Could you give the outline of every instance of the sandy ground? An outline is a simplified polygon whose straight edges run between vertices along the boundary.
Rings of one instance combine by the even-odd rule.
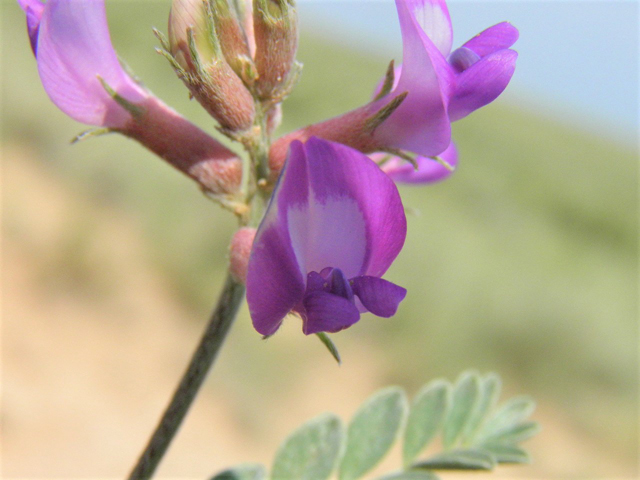
[[[29,158],[29,152],[10,150],[4,153],[3,177],[2,312],[2,478],[122,478],[138,454],[171,393],[203,327],[172,293],[169,285],[148,261],[140,232],[125,215],[106,209],[88,210],[83,217],[97,219],[83,245],[66,245],[68,255],[90,268],[59,270],[61,245],[65,247],[67,223],[88,200],[68,192]],[[205,478],[221,468],[244,461],[268,462],[281,439],[301,422],[330,408],[346,419],[378,385],[375,353],[364,344],[351,350],[348,366],[332,370],[328,380],[326,363],[314,365],[293,391],[282,392],[281,398],[269,401],[269,414],[261,426],[251,425],[251,414],[242,411],[237,396],[218,386],[233,385],[233,379],[223,378],[214,370],[160,470],[161,478]],[[479,478],[588,478],[632,478],[633,472],[603,445],[573,427],[554,406],[543,404],[536,417],[544,426],[544,433],[529,443],[536,465],[522,468],[506,468]],[[297,328],[283,329],[284,344],[300,340]],[[398,451],[377,471],[382,472],[396,468]],[[449,475],[442,478],[468,478],[468,475]],[[251,402],[262,402],[258,392]],[[82,271],[91,271],[89,278],[83,277]]]

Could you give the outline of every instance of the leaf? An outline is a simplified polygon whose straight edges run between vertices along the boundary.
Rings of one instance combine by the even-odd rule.
[[[439,480],[439,477],[435,473],[428,471],[406,471],[404,472],[399,472],[386,475],[377,479],[378,480]]]
[[[502,405],[498,411],[490,418],[483,428],[479,436],[481,438],[488,437],[497,431],[523,421],[531,415],[535,409],[535,403],[529,396],[519,396],[511,399]]]
[[[496,460],[489,452],[478,449],[460,449],[458,450],[453,450],[434,456],[427,460],[413,464],[410,468],[416,468],[434,470],[492,470],[496,465]]]
[[[278,480],[292,479],[299,480],[324,480],[330,476],[336,464],[341,448],[343,433],[342,425],[340,419],[332,414],[324,414],[307,422],[291,434],[283,443],[277,452],[271,474],[271,478]]]
[[[445,450],[450,449],[459,439],[472,415],[476,404],[479,398],[480,380],[478,374],[474,372],[465,372],[459,378],[454,388],[451,407],[445,421],[443,433],[443,445]]]
[[[540,425],[536,422],[524,422],[509,426],[497,431],[483,439],[483,443],[491,443],[516,444],[528,439],[536,434],[540,431]]]
[[[472,444],[473,439],[481,426],[485,422],[488,415],[494,408],[499,398],[501,387],[501,381],[498,375],[494,373],[490,373],[480,380],[480,390],[478,399],[475,407],[463,431],[462,440],[462,444]]]
[[[260,464],[242,464],[223,471],[215,475],[211,480],[263,480],[266,476],[266,470],[264,466]]]
[[[339,474],[339,480],[351,480],[359,478],[376,465],[388,451],[396,439],[407,409],[407,401],[403,390],[397,387],[389,387],[376,393],[367,400],[356,413],[348,428],[346,449],[340,465]]]
[[[519,447],[513,445],[494,443],[487,443],[482,445],[482,449],[486,450],[492,454],[496,459],[498,463],[508,463],[515,464],[530,463],[530,456],[526,451]]]
[[[405,465],[410,464],[435,436],[442,425],[446,414],[450,398],[450,385],[442,380],[437,380],[428,384],[419,391],[415,398],[411,407],[404,436],[403,459]]]

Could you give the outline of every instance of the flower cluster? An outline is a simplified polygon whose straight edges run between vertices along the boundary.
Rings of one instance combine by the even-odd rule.
[[[280,120],[280,104],[294,86],[301,67],[295,60],[297,45],[297,11],[293,0],[173,0],[167,38],[156,32],[163,47],[158,50],[167,58],[192,95],[212,116],[225,136],[244,145],[249,157],[246,161],[161,102],[123,69],[110,41],[103,0],[17,0],[27,15],[28,32],[43,86],[53,102],[71,118],[131,137],[197,181],[216,200],[233,204],[242,225],[231,244],[231,273],[238,282],[246,283],[249,308],[256,331],[271,336],[290,312],[302,318],[303,333],[337,332],[355,323],[365,311],[384,318],[394,315],[407,290],[381,278],[402,249],[406,235],[406,218],[395,182],[430,183],[449,177],[459,160],[451,135],[451,123],[496,99],[513,76],[517,54],[510,48],[518,38],[518,31],[506,21],[489,28],[453,51],[451,18],[444,0],[395,0],[402,34],[403,49],[402,64],[396,67],[392,63],[368,104],[335,118],[302,128],[271,142],[270,136]],[[256,214],[266,200],[268,204],[261,220]]]

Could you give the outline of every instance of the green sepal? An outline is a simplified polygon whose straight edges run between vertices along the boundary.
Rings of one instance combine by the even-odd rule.
[[[155,48],[156,52],[166,58],[169,62],[177,75],[180,79],[189,83],[193,83],[192,76],[180,65],[172,54],[168,50],[161,48]]]
[[[329,336],[324,332],[320,332],[315,334],[321,341],[339,365],[341,365],[341,358],[338,350],[336,346]]]
[[[86,130],[80,133],[73,138],[70,143],[75,144],[79,142],[87,139],[112,133],[115,131],[111,128],[103,127],[95,128]]]
[[[154,36],[158,39],[160,43],[162,48],[168,52],[170,51],[170,46],[169,42],[167,38],[161,31],[154,27],[152,30],[154,34]]]
[[[435,161],[444,167],[449,171],[451,172],[455,171],[455,167],[442,158],[438,156],[429,157],[429,158]]]
[[[407,96],[409,92],[403,92],[392,99],[392,100],[379,110],[372,116],[365,121],[364,128],[366,132],[372,135],[381,124],[394,113],[396,109],[400,106]]]
[[[118,94],[99,74],[95,77],[97,77],[103,87],[110,97],[126,110],[133,116],[136,117],[141,116],[144,112],[144,108],[141,107],[130,102],[123,97]]]
[[[414,170],[418,170],[419,166],[415,154],[410,153],[399,149],[388,148],[381,151],[391,155],[396,156],[408,162],[413,166]],[[386,158],[385,161],[389,161]]]
[[[202,65],[200,56],[197,49],[194,32],[192,26],[187,29],[187,34],[189,51],[191,58],[196,70],[197,75],[202,77],[206,74]]]
[[[373,100],[376,101],[382,98],[391,92],[394,85],[395,79],[395,71],[394,60],[391,60],[388,67],[385,75],[385,79],[380,91]]]

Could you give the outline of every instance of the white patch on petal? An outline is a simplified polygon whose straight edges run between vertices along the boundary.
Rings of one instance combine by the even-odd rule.
[[[443,10],[442,6],[439,2],[431,0],[424,0],[422,1],[415,1],[413,13],[417,21],[427,35],[436,46],[441,53],[446,56],[450,53],[452,42],[452,38],[450,20],[447,13]]]
[[[329,197],[320,202],[312,194],[307,205],[294,205],[288,209],[287,218],[292,245],[299,265],[305,274],[314,271],[319,272],[326,267],[340,268],[346,276],[350,278],[359,274],[364,261],[366,250],[366,226],[362,213],[354,200],[348,197]]]

